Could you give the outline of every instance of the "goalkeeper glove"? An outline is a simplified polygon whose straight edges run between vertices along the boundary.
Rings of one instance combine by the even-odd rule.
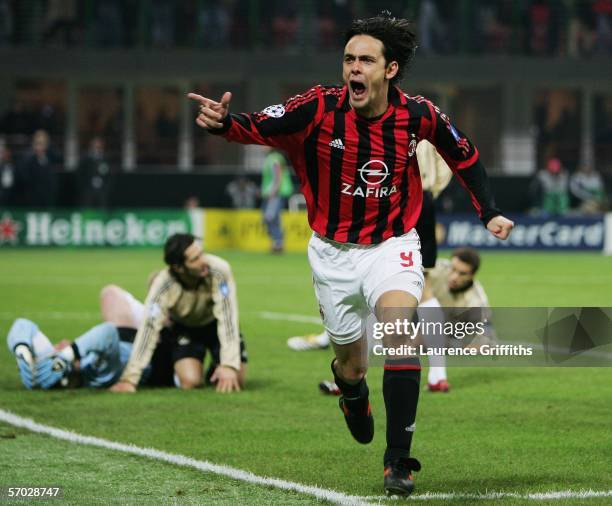
[[[68,376],[72,369],[72,365],[65,357],[60,354],[56,354],[47,357],[37,362],[36,366],[35,383],[44,389],[49,389],[51,388],[64,378]]]

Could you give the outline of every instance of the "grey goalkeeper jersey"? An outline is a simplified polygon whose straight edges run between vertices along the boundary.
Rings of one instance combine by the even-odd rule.
[[[454,293],[448,288],[448,279],[451,269],[451,261],[447,259],[438,259],[434,268],[427,271],[433,294],[438,300],[445,313],[446,318],[450,321],[459,321],[476,323],[481,322],[485,324],[485,333],[470,342],[473,345],[495,342],[496,334],[491,321],[491,311],[489,301],[484,289],[480,282],[475,280],[470,287],[462,291]]]
[[[145,302],[145,317],[138,330],[134,342],[132,352],[120,380],[137,385],[143,370],[149,363],[160,337],[161,330],[174,322],[189,327],[197,327],[206,325],[216,319],[217,323],[217,332],[220,344],[220,360],[222,365],[230,366],[236,370],[240,370],[240,338],[238,320],[238,308],[235,282],[228,262],[214,255],[206,254],[205,259],[210,271],[196,288],[186,288],[171,274],[168,268],[158,273],[151,286]]]

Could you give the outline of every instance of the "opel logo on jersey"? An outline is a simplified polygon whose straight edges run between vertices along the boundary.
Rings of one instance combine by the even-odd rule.
[[[378,185],[385,181],[385,180],[389,174],[388,166],[382,160],[371,160],[364,164],[359,170],[361,178],[367,185]]]

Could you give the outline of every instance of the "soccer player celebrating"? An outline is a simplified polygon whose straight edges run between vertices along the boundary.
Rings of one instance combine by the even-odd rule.
[[[411,318],[421,296],[423,281],[419,236],[414,229],[421,210],[423,195],[415,153],[418,142],[424,138],[433,144],[469,193],[480,219],[494,236],[505,240],[514,225],[496,209],[479,156],[473,144],[427,98],[407,96],[396,86],[413,57],[417,42],[408,20],[382,16],[354,21],[346,35],[342,67],[343,87],[317,85],[307,92],[253,114],[229,114],[231,93],[225,92],[219,102],[194,94],[187,95],[200,104],[196,124],[231,141],[267,145],[283,149],[288,153],[306,199],[309,223],[314,232],[308,253],[324,325],[332,341],[336,357],[331,365],[335,381],[342,392],[340,406],[351,434],[359,443],[370,443],[375,433],[366,380],[367,354],[364,319],[372,311],[381,323]],[[412,472],[420,470],[420,463],[410,455],[419,392],[420,366],[413,356],[393,356],[384,365],[383,393],[387,415],[386,448],[384,456],[384,487],[388,494],[408,495],[414,488]],[[407,342],[408,335],[387,335],[383,340],[385,346],[399,347]]]
[[[420,318],[426,321],[439,321],[442,315],[439,301],[431,292],[431,284],[429,280],[429,271],[435,267],[437,259],[436,218],[435,205],[434,201],[447,186],[452,176],[452,172],[444,160],[430,142],[423,140],[417,144],[416,155],[421,178],[423,193],[423,201],[420,216],[415,228],[419,236],[421,246],[422,264],[425,271],[425,282],[423,290],[423,296],[417,310]],[[433,392],[449,392],[449,386],[446,375],[446,357],[442,355],[429,356],[428,389]],[[325,349],[330,346],[330,341],[326,331],[322,333],[290,337],[287,342],[289,348],[298,351]],[[439,335],[428,335],[424,337],[427,347],[439,347],[443,345],[444,337]],[[325,381],[319,383],[320,390],[327,394],[339,395],[339,390],[333,382]]]

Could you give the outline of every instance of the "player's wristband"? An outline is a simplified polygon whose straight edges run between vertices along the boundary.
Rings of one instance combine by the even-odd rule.
[[[498,209],[493,209],[489,211],[485,213],[484,213],[480,219],[484,226],[486,227],[488,224],[493,218],[502,214]]]
[[[226,117],[222,120],[222,127],[217,129],[208,129],[209,133],[216,135],[221,135],[226,133],[231,127],[233,120],[230,113],[228,113]]]

